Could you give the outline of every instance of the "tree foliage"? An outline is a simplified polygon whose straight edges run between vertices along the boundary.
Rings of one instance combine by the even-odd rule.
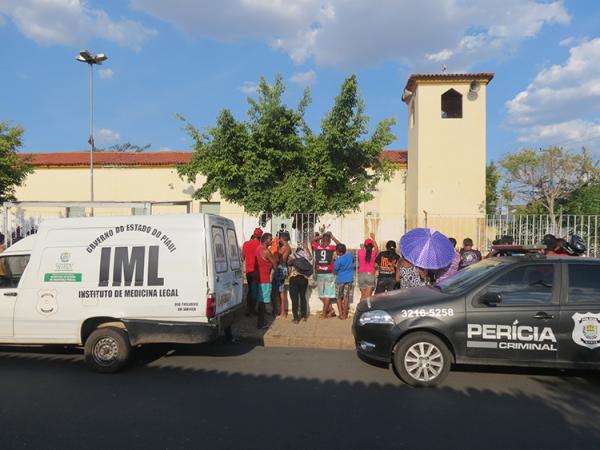
[[[583,186],[572,193],[566,201],[562,202],[561,207],[561,212],[565,214],[584,215],[596,215],[600,214],[600,182],[596,181],[594,183]]]
[[[501,176],[494,162],[492,161],[486,167],[486,214],[492,215],[497,213],[498,205],[498,183]]]
[[[22,139],[24,131],[20,126],[11,127],[7,122],[0,122],[0,203],[15,200],[14,194],[16,187],[21,185],[29,173],[33,172],[33,167],[27,163],[28,159],[20,157],[17,153],[22,144]]]
[[[245,121],[237,121],[228,109],[218,115],[216,126],[202,133],[183,118],[188,132],[195,142],[195,151],[191,163],[178,167],[179,175],[194,183],[199,175],[204,177],[202,185],[194,194],[195,199],[208,199],[217,192],[226,200],[242,206],[251,214],[269,212],[279,214],[292,214],[300,212],[344,214],[358,208],[362,202],[372,199],[374,190],[381,180],[389,179],[395,169],[391,163],[380,158],[382,149],[395,140],[391,130],[393,120],[383,120],[368,139],[368,118],[364,113],[364,104],[359,95],[356,77],[352,76],[345,80],[331,110],[323,118],[320,133],[314,134],[304,120],[305,111],[310,102],[310,93],[307,88],[297,107],[291,108],[283,104],[284,84],[281,76],[277,76],[272,86],[261,76],[256,99],[248,98],[250,107]]]
[[[565,202],[574,192],[591,183],[598,178],[599,170],[589,153],[585,148],[579,153],[572,152],[559,147],[549,147],[541,150],[527,149],[508,155],[500,162],[506,173],[506,181],[514,197],[537,212],[540,207],[554,220],[561,202]]]
[[[105,148],[97,148],[94,150],[101,152],[142,152],[150,148],[152,144],[147,144],[142,146],[136,145],[129,142],[124,142],[126,143],[115,144],[109,147]]]

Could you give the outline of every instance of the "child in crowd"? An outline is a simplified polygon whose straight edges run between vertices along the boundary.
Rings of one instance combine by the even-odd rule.
[[[460,255],[461,261],[460,260],[459,270],[469,266],[482,260],[481,252],[473,248],[473,242],[471,238],[465,238],[463,241],[463,247],[460,251]]]
[[[340,319],[348,319],[350,298],[353,288],[354,262],[354,257],[349,251],[348,253],[345,245],[340,243],[336,247],[336,253],[337,257],[334,263],[334,271],[336,275],[336,301],[338,306],[339,316]]]

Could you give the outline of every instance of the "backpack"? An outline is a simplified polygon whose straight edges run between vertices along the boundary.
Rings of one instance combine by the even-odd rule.
[[[302,257],[295,257],[292,261],[291,266],[299,273],[304,276],[309,277],[313,274],[314,269],[312,264],[306,259]]]

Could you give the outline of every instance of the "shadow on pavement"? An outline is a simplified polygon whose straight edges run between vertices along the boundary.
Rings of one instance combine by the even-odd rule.
[[[0,448],[103,448],[302,449],[518,449],[547,449],[594,448],[600,437],[600,387],[597,380],[569,377],[558,379],[539,378],[541,392],[531,393],[515,388],[508,392],[486,389],[442,387],[435,389],[413,389],[401,384],[344,381],[343,376],[337,379],[260,375],[192,367],[186,358],[168,358],[170,350],[188,355],[231,356],[226,348],[203,346],[188,354],[180,347],[168,350],[166,358],[155,365],[139,367],[114,375],[101,375],[89,372],[78,354],[22,353],[0,354],[0,383],[2,387]]]

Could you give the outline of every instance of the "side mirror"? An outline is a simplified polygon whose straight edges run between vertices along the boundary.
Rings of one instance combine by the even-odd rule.
[[[481,304],[484,304],[488,306],[496,306],[502,302],[502,297],[500,293],[492,292],[486,292],[481,296],[479,300]]]

